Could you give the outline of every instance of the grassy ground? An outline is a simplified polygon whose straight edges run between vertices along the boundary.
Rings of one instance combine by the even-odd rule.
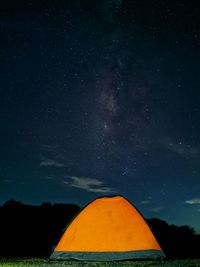
[[[50,261],[46,259],[33,259],[30,258],[26,259],[0,259],[0,266],[3,267],[57,267],[67,267],[65,266],[74,267],[79,267],[83,266],[85,267],[89,266],[94,267],[104,267],[102,266],[109,267],[113,267],[118,266],[127,267],[131,266],[136,267],[157,267],[161,266],[166,267],[200,267],[200,260],[184,260],[166,261],[162,262],[144,261],[135,261],[113,262],[106,262],[102,263],[92,262],[87,262],[65,261]]]

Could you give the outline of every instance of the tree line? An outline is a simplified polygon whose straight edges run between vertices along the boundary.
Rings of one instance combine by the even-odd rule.
[[[80,210],[79,206],[72,204],[58,204],[44,203],[39,206],[26,205],[13,199],[8,201],[2,206],[0,206],[0,256],[7,257],[48,257],[51,253],[61,237],[66,226]],[[158,241],[168,259],[187,258],[199,258],[200,254],[200,235],[195,233],[194,229],[188,226],[182,226],[170,225],[166,222],[156,218],[154,219],[148,219],[147,222]]]

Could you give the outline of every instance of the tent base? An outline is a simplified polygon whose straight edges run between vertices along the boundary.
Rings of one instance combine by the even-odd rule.
[[[160,250],[140,250],[138,251],[118,252],[72,252],[54,251],[51,256],[50,259],[59,260],[71,260],[90,261],[105,261],[136,260],[152,260],[161,259],[165,258],[165,257],[164,253]]]

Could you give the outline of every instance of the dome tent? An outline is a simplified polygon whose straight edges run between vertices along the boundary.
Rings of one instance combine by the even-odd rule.
[[[112,197],[103,197],[95,199],[95,200],[87,205],[74,219],[68,226],[50,258],[54,259],[71,260],[69,259],[82,260],[106,261],[113,260],[144,259],[154,259],[163,258],[164,254],[146,222],[140,213],[128,200],[121,196],[116,196]]]

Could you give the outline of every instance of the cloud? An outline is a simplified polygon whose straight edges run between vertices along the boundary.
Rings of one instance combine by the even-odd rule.
[[[192,198],[194,199],[186,200],[185,202],[186,204],[195,205],[200,205],[200,198]]]
[[[14,181],[10,179],[4,179],[3,181],[6,183],[12,183]]]
[[[38,164],[42,167],[54,166],[57,167],[64,167],[65,165],[63,163],[53,159],[48,158],[41,156],[40,159],[40,164]]]
[[[65,177],[70,179],[70,181],[63,181],[63,183],[71,187],[79,188],[90,192],[96,193],[100,193],[104,194],[109,193],[114,193],[114,191],[112,188],[103,186],[103,182],[97,179],[90,178],[86,177],[68,176]]]
[[[161,206],[153,206],[155,205],[154,201],[153,201],[151,196],[149,196],[148,199],[144,200],[143,199],[140,203],[145,206],[147,206],[144,208],[150,212],[157,213],[158,213],[165,208]]]
[[[152,204],[153,200],[152,201],[152,196],[148,196],[147,199],[141,201],[140,203],[143,205],[145,205]]]
[[[48,180],[52,180],[55,179],[51,176],[45,176],[44,179]]]
[[[157,213],[164,209],[165,208],[160,206],[158,207],[154,207],[147,209],[151,212]]]
[[[192,146],[188,144],[184,144],[182,141],[176,142],[169,137],[163,137],[160,142],[161,142],[162,145],[169,150],[181,156],[188,157],[193,157],[200,156],[200,149],[198,148],[192,147]]]
[[[145,205],[150,204],[152,202],[149,200],[144,200],[140,202],[142,203],[140,204]]]

